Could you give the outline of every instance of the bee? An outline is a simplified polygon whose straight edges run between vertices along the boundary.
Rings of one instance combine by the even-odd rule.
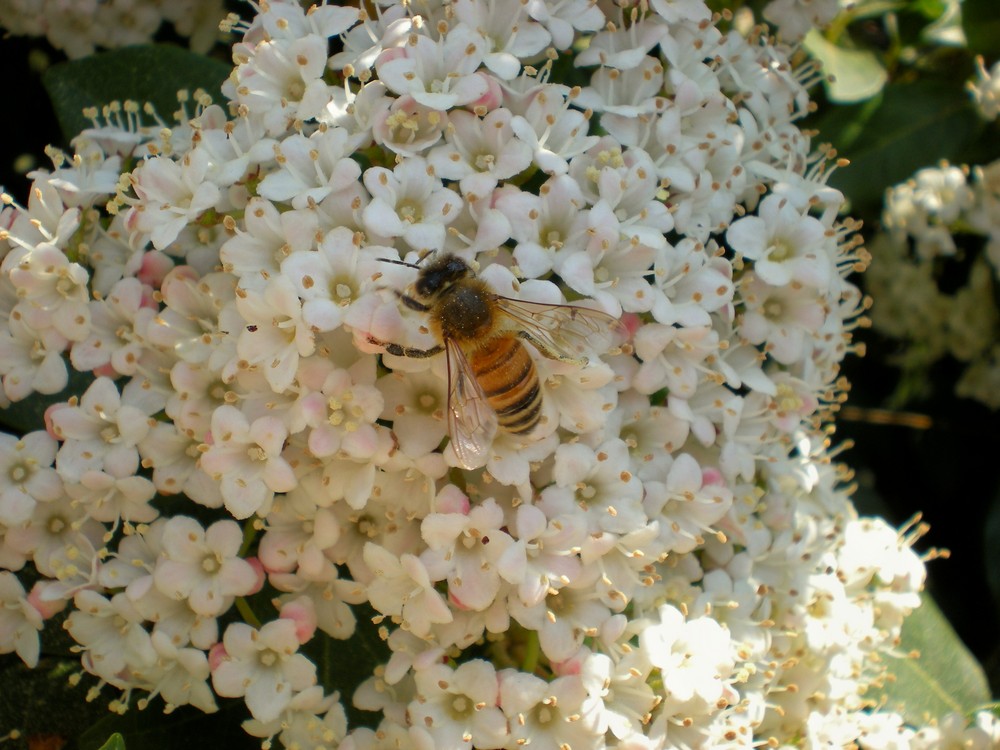
[[[472,469],[482,465],[482,458],[499,430],[517,436],[529,437],[542,418],[542,391],[535,363],[524,344],[525,340],[546,357],[583,367],[590,361],[584,352],[605,350],[626,329],[618,319],[600,311],[573,305],[539,303],[505,297],[495,292],[462,257],[451,254],[435,254],[427,264],[386,261],[418,269],[412,295],[393,290],[405,307],[428,315],[429,329],[439,343],[428,349],[411,348],[369,337],[369,342],[396,356],[426,358],[445,352],[448,376],[448,428],[456,455],[462,467]]]

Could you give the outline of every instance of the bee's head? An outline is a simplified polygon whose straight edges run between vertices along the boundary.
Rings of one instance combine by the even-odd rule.
[[[474,275],[473,270],[467,262],[459,257],[449,253],[434,257],[427,265],[422,266],[414,286],[415,291],[420,297],[427,298],[435,296],[452,284],[462,279]]]

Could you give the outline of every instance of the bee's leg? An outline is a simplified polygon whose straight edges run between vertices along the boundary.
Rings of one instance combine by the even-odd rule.
[[[399,356],[411,358],[428,358],[436,355],[444,351],[444,347],[440,345],[435,346],[429,349],[421,349],[404,347],[398,344],[389,342],[385,342],[370,336],[366,340],[372,345],[384,347],[387,352],[395,356]]]
[[[586,366],[590,360],[586,357],[570,357],[552,349],[549,345],[535,337],[531,332],[522,329],[517,331],[517,336],[527,341],[544,356],[550,359],[579,366]]]
[[[397,290],[393,290],[396,295],[405,306],[413,310],[426,313],[430,311],[430,307],[407,295]]]

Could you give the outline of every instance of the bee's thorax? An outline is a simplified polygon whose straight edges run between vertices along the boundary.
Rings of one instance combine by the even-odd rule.
[[[469,279],[449,286],[441,291],[437,301],[433,306],[432,323],[439,331],[442,339],[451,339],[461,343],[469,343],[488,336],[492,331],[494,324],[495,307],[494,296],[485,283],[475,279]]]

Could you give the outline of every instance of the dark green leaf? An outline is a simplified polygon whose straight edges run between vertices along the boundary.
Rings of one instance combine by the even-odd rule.
[[[995,494],[987,514],[983,534],[984,574],[992,595],[994,610],[1000,614],[1000,494]]]
[[[152,103],[161,117],[169,121],[178,107],[176,92],[185,88],[192,94],[198,87],[206,90],[216,102],[223,103],[219,87],[231,71],[232,66],[177,47],[165,45],[149,45],[123,48],[52,66],[42,78],[58,118],[61,129],[67,141],[92,123],[81,115],[85,107],[100,107],[113,101],[133,100]]]
[[[983,129],[983,124],[974,109],[966,92],[954,82],[923,81],[910,84],[890,84],[883,89],[882,95],[859,105],[835,107],[815,123],[822,140],[832,142],[841,156],[850,160],[852,165],[833,174],[830,183],[850,197],[855,210],[878,210],[886,188],[908,179],[918,168],[934,165],[943,159],[959,163]]]
[[[909,656],[886,658],[892,679],[888,681],[884,693],[889,709],[899,711],[909,723],[919,726],[926,725],[928,717],[939,719],[952,712],[968,715],[990,703],[990,692],[982,668],[958,637],[932,599],[924,593],[921,606],[906,619],[902,631],[902,639],[898,651]]]
[[[0,654],[0,730],[4,733],[15,727],[19,729],[26,744],[10,743],[11,748],[25,747],[34,739],[48,739],[54,743],[57,738],[68,742],[77,736],[81,727],[86,727],[107,714],[106,704],[99,701],[89,702],[85,700],[88,689],[96,682],[88,676],[78,684],[71,684],[70,677],[80,672],[79,658],[69,659],[47,655],[43,644],[43,653],[36,668],[27,668],[15,654]],[[100,741],[106,740],[110,734],[105,733]]]
[[[969,49],[972,53],[984,55],[991,62],[1000,55],[1000,4],[995,0],[965,0],[962,4],[962,23]]]
[[[126,750],[126,746],[122,735],[118,733],[114,733],[100,749],[101,750]]]
[[[77,740],[78,750],[102,750],[109,735],[118,733],[127,747],[145,750],[189,750],[193,747],[215,747],[230,750],[260,750],[260,740],[247,735],[240,724],[250,717],[243,700],[219,701],[220,710],[212,714],[206,714],[190,706],[183,706],[168,715],[161,712],[162,703],[158,701],[142,712],[133,707],[123,715],[111,714],[84,731]]]
[[[370,712],[355,709],[351,700],[354,692],[361,683],[373,674],[377,666],[386,662],[389,657],[389,650],[371,619],[376,613],[366,605],[352,607],[357,619],[357,625],[354,635],[345,641],[335,640],[320,631],[302,650],[316,663],[319,681],[329,693],[339,691],[351,726],[376,726],[380,717]]]

